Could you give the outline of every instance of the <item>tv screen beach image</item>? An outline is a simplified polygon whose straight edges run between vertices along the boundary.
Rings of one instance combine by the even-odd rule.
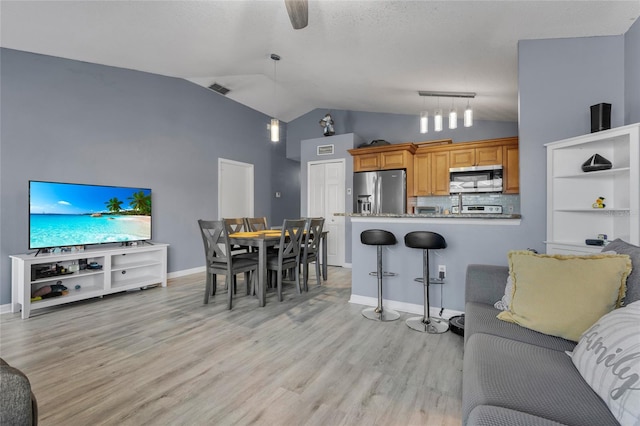
[[[148,240],[151,239],[151,189],[30,181],[30,229],[30,249]]]

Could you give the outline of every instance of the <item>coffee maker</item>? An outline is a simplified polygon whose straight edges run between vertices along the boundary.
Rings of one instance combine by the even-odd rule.
[[[358,210],[357,212],[361,214],[371,214],[371,206],[372,208],[371,201],[368,199],[372,196],[370,195],[358,195],[358,201],[357,199],[358,206]]]

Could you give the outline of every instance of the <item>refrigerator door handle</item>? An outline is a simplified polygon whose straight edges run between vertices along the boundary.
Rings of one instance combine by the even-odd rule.
[[[377,203],[376,208],[376,214],[381,214],[383,200],[382,199],[382,178],[381,174],[378,173],[376,181],[376,199]]]

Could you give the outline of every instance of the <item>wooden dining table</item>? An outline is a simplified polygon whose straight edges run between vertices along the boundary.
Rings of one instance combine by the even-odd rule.
[[[265,306],[266,302],[267,274],[267,256],[268,248],[278,246],[282,230],[263,230],[252,232],[241,232],[230,234],[229,239],[232,244],[257,248],[258,252],[258,278],[257,293],[260,307]],[[321,232],[321,240],[320,244],[321,250],[321,256],[322,276],[324,281],[327,281],[328,270],[326,261],[327,257],[327,237],[328,231]]]

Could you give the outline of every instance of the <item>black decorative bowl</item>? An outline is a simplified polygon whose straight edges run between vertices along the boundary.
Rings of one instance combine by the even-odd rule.
[[[608,160],[598,154],[594,154],[594,155],[590,157],[587,161],[582,164],[582,168],[583,172],[588,172],[601,170],[612,169],[612,163]]]

